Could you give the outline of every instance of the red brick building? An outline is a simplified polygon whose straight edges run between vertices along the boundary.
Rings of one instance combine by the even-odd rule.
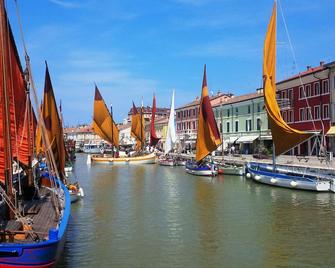
[[[315,155],[318,154],[321,143],[330,150],[329,138],[324,138],[331,126],[330,107],[331,109],[331,98],[329,80],[330,69],[321,62],[319,66],[313,68],[308,66],[306,71],[300,73],[290,78],[277,83],[277,99],[280,106],[282,115],[285,121],[292,127],[299,130],[319,133],[317,136],[296,147],[291,153],[304,155],[311,154]]]

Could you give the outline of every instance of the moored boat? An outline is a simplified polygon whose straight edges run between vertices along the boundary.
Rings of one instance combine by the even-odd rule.
[[[196,148],[196,154],[195,161],[191,160],[186,162],[185,169],[187,173],[195,175],[208,176],[216,176],[218,173],[216,165],[215,165],[212,160],[210,164],[203,160],[219,147],[218,146],[222,143],[217,125],[212,108],[209,97],[207,84],[206,69],[206,64],[204,70],[201,96],[199,114],[197,133]]]
[[[272,165],[268,165],[252,163],[248,163],[246,166],[247,171],[246,176],[257,182],[275,186],[283,187],[293,189],[320,191],[328,191],[335,192],[335,175],[324,176],[321,172],[312,173],[300,172],[290,172],[288,168],[277,166],[275,161],[277,156],[285,153],[296,146],[313,137],[317,133],[316,129],[314,133],[301,131],[290,127],[283,118],[281,114],[280,108],[276,99],[276,36],[277,4],[275,0],[264,43],[263,72],[263,85],[265,105],[267,112],[273,140],[273,161]]]
[[[214,176],[218,175],[218,171],[216,166],[213,164],[208,163],[204,162],[200,163],[200,164],[196,162],[189,160],[191,161],[187,161],[185,167],[185,171],[190,174],[200,176]]]
[[[319,174],[316,178],[315,174],[293,173],[288,171],[279,170],[273,171],[273,166],[269,165],[254,163],[248,163],[246,167],[247,171],[246,174],[247,178],[250,178],[257,182],[280,187],[303,190],[335,192],[334,185],[335,181],[334,178],[321,176]]]
[[[156,161],[156,156],[154,152],[153,153],[136,156],[124,157],[118,157],[118,158],[105,155],[93,155],[91,156],[91,160],[96,163],[108,163],[118,165],[138,164],[154,164]]]
[[[239,166],[231,164],[216,163],[217,165],[218,170],[218,174],[229,175],[243,176],[244,174],[244,169],[246,169],[242,166]]]
[[[164,146],[164,155],[161,155],[158,159],[158,163],[159,165],[168,166],[176,166],[176,162],[172,156],[168,154],[173,150],[174,145],[176,141],[175,118],[174,120],[175,115],[174,104],[174,91],[173,89],[172,96],[170,110],[169,119],[166,134]]]
[[[36,119],[30,100],[30,88],[36,97],[36,91],[31,73],[29,58],[26,50],[24,51],[26,62],[27,71],[23,72],[5,8],[4,1],[0,0],[1,50],[0,54],[1,60],[0,66],[2,73],[0,87],[1,92],[0,107],[0,126],[2,133],[0,140],[0,194],[4,203],[0,206],[0,268],[29,267],[54,267],[60,255],[64,245],[71,207],[69,192],[63,182],[64,177],[58,172],[63,163],[59,154],[53,152],[65,144],[61,142],[63,137],[62,128],[59,124],[59,117],[53,103],[50,107],[50,101],[55,101],[48,71],[46,68],[46,80],[44,90],[44,106],[39,116],[40,132],[43,142],[42,147],[47,148],[46,155],[48,160],[50,171],[53,175],[46,186],[43,182],[43,176],[37,172],[37,166],[33,164],[34,152],[33,140],[35,139]],[[57,124],[53,129],[50,124],[54,122]],[[40,106],[36,100],[35,107]],[[20,176],[21,168],[24,172]],[[19,146],[16,142],[21,141]]]

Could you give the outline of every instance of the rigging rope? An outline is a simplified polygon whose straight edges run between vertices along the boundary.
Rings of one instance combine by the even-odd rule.
[[[24,37],[20,14],[18,5],[17,0],[14,0],[15,4],[19,27],[20,31],[20,35],[24,50],[25,58],[30,82],[33,94],[35,105],[38,112],[38,122],[42,129],[42,139],[44,144],[46,148],[51,148],[49,139],[46,133],[46,129],[42,114],[42,110],[39,106],[39,103],[35,83],[33,77],[32,70],[30,64],[30,59],[28,54]],[[56,182],[55,174],[57,178],[60,178],[55,159],[51,150],[46,150],[46,158],[48,166],[50,170],[50,180],[52,187],[58,190],[58,195],[60,190],[60,186]],[[60,216],[59,207],[61,206],[60,202],[56,197],[53,190],[53,201],[56,211],[57,216]]]

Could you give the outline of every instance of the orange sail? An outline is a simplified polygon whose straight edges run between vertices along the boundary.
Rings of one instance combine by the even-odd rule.
[[[118,147],[119,145],[119,131],[101,95],[99,90],[96,85],[95,90],[94,106],[93,121],[93,126],[94,132],[98,135],[103,139],[111,144]]]
[[[132,114],[131,121],[131,136],[135,138],[136,140],[136,149],[137,151],[141,150],[144,145],[145,140],[144,121],[142,110],[142,107],[140,114],[137,110],[133,102]]]
[[[60,176],[64,179],[65,155],[66,157],[65,145],[62,125],[57,108],[53,89],[48,68],[48,66],[46,66],[44,93],[43,103],[42,110],[42,115],[45,125],[47,138],[50,143],[51,150],[52,150],[56,165]]]
[[[30,146],[31,138],[29,138],[28,132],[31,120],[27,115],[27,108],[29,111],[29,101],[26,92],[26,85],[16,46],[12,32],[3,3],[1,1],[0,14],[1,39],[0,41],[1,45],[0,54],[1,59],[0,66],[1,77],[0,90],[1,94],[0,103],[0,182],[5,183],[5,171],[7,170],[8,174],[12,174],[12,160],[15,156],[23,165],[28,165],[32,155],[30,151]]]
[[[220,135],[211,105],[210,100],[208,93],[206,73],[206,66],[205,64],[204,71],[201,99],[200,102],[200,106],[198,124],[198,129],[196,145],[196,161],[199,162],[209,154],[215,150],[221,143]]]
[[[151,120],[150,137],[150,146],[154,146],[158,143],[159,139],[156,134],[155,126],[155,122],[156,106],[156,99],[154,94],[153,98],[152,113]]]
[[[276,16],[277,10],[275,1],[264,44],[263,74],[263,86],[264,90],[265,104],[268,115],[273,141],[275,145],[275,155],[277,156],[286,152],[307,139],[313,136],[313,134],[297,130],[287,125],[281,115],[279,106],[276,100],[276,78],[275,80],[276,72]]]

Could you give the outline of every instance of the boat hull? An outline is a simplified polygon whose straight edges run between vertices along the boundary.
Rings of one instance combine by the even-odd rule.
[[[326,192],[331,191],[331,187],[332,185],[331,181],[327,180],[320,180],[316,178],[311,178],[294,175],[284,174],[280,173],[261,170],[257,170],[250,165],[247,165],[247,171],[250,175],[247,177],[251,177],[254,181],[265,184],[280,187],[292,189],[304,190]]]
[[[219,165],[218,168],[218,174],[229,175],[243,176],[244,174],[244,167],[236,166],[223,166]]]
[[[63,184],[59,182],[64,192],[65,206],[63,213],[63,216],[58,229],[56,230],[49,231],[49,240],[40,242],[20,244],[18,243],[0,243],[0,267],[3,268],[25,267],[34,268],[45,268],[54,267],[63,249],[66,238],[66,233],[71,209],[70,196],[68,189]]]
[[[98,163],[108,163],[118,165],[140,164],[154,164],[156,161],[156,157],[155,153],[151,153],[151,154],[141,156],[127,157],[123,157],[117,158],[100,156],[98,155],[94,155],[91,157],[91,161]]]
[[[175,166],[176,164],[175,160],[171,158],[165,158],[160,157],[158,160],[158,164],[164,166]]]
[[[210,167],[212,166],[207,165],[199,166],[193,163],[186,163],[185,169],[186,173],[199,176],[217,176],[218,174],[218,170],[215,168]]]

